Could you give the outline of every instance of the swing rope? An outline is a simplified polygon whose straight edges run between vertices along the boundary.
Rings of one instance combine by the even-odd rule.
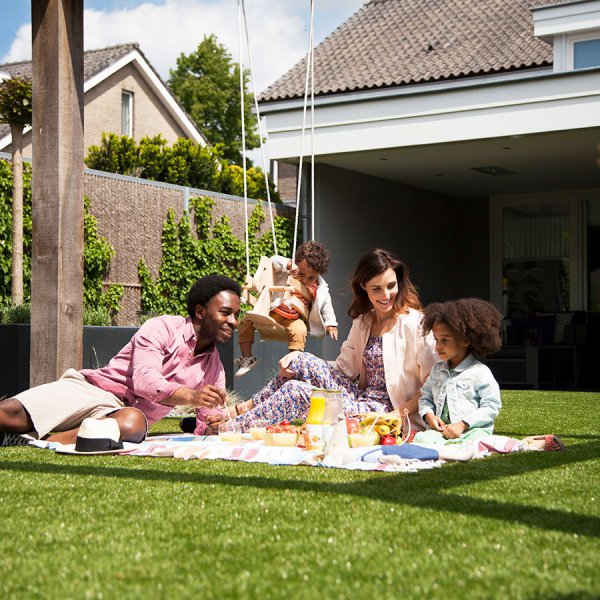
[[[293,247],[292,256],[295,256],[297,243],[298,225],[299,216],[304,149],[304,142],[306,127],[306,118],[309,90],[309,79],[312,71],[312,92],[311,96],[312,102],[311,112],[313,119],[311,147],[312,145],[311,193],[312,239],[314,239],[314,70],[313,66],[314,58],[314,0],[311,0],[309,39],[309,47],[307,53],[307,57],[303,111],[303,115],[299,164],[297,184],[296,207]]]
[[[262,126],[257,96],[256,93],[255,74],[251,50],[245,7],[245,0],[240,1],[242,7],[243,19],[248,57],[250,69],[255,111],[256,112],[263,170],[268,207],[275,256],[278,255],[278,251],[271,200],[269,184],[266,158],[263,140]],[[244,169],[244,178],[246,173]]]
[[[238,22],[239,44],[239,64],[240,86],[240,100],[241,116],[242,138],[242,152],[243,174],[244,210],[245,234],[246,256],[246,276],[250,277],[249,235],[248,214],[247,179],[246,146],[245,139],[246,135],[245,128],[245,99],[244,80],[243,61],[242,27],[243,9],[242,11],[243,0],[238,0]]]
[[[310,2],[310,18],[309,47],[307,53],[307,63],[305,83],[301,144],[297,185],[296,204],[292,258],[296,252],[299,221],[301,187],[304,150],[304,141],[306,130],[306,118],[309,90],[309,79],[311,83],[311,226],[311,239],[314,239],[314,190],[315,186],[314,151],[314,0]],[[250,45],[245,6],[245,0],[238,0],[239,65],[240,79],[240,96],[242,139],[242,155],[244,188],[244,212],[246,255],[246,275],[250,277],[250,259],[247,184],[247,176],[245,114],[245,98],[243,62],[243,29],[245,36],[253,90],[256,90],[254,69]],[[263,140],[261,118],[256,94],[254,94],[254,104],[257,118],[265,184],[274,250],[278,254],[273,214]]]

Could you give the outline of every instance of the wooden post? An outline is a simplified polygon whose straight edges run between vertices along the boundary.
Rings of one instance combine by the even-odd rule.
[[[33,225],[32,246],[32,296],[30,385],[37,385],[57,379],[67,367],[81,368],[82,353],[83,277],[83,0],[32,0],[33,73],[32,88],[33,147],[32,214]]]

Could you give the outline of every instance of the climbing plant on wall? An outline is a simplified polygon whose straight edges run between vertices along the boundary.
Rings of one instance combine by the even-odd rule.
[[[246,274],[246,262],[245,241],[234,235],[227,217],[223,216],[213,223],[212,216],[214,201],[206,196],[190,200],[191,215],[186,213],[177,221],[173,210],[169,210],[162,234],[162,259],[157,278],[153,278],[145,261],[140,259],[138,270],[141,283],[141,301],[143,310],[155,314],[165,313],[187,315],[186,299],[189,289],[198,278],[213,273],[224,274],[243,284]],[[249,228],[250,271],[254,272],[262,255],[271,256],[274,252],[271,230],[261,236],[259,231],[267,216],[263,208],[259,203],[249,217]],[[279,255],[289,256],[292,250],[293,220],[278,215],[274,220],[275,233]]]
[[[98,233],[97,219],[91,214],[90,201],[84,197],[84,303],[90,306],[103,306],[114,314],[118,312],[123,290],[122,285],[114,284],[104,289],[103,282],[114,254],[114,249],[107,239]],[[0,305],[9,305],[11,301],[11,267],[12,257],[11,234],[12,206],[12,170],[9,162],[0,159]],[[30,300],[32,222],[31,217],[31,165],[24,164],[24,266],[24,291],[25,303]]]

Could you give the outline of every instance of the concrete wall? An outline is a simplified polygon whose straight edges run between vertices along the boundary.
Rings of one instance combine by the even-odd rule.
[[[346,313],[351,299],[348,283],[359,257],[372,247],[383,247],[397,254],[409,267],[412,281],[418,288],[423,304],[474,295],[489,299],[488,199],[462,199],[452,198],[325,165],[318,165],[316,172],[316,238],[327,246],[331,253],[331,264],[326,278],[330,286],[336,314],[340,323],[340,339],[344,340],[350,328],[350,320]],[[327,358],[335,358],[340,344],[325,339],[323,352]]]

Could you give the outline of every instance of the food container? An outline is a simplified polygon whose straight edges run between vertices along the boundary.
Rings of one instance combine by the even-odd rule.
[[[266,431],[265,436],[265,446],[277,446],[294,447],[297,445],[299,433],[297,432],[279,432],[275,433]]]

